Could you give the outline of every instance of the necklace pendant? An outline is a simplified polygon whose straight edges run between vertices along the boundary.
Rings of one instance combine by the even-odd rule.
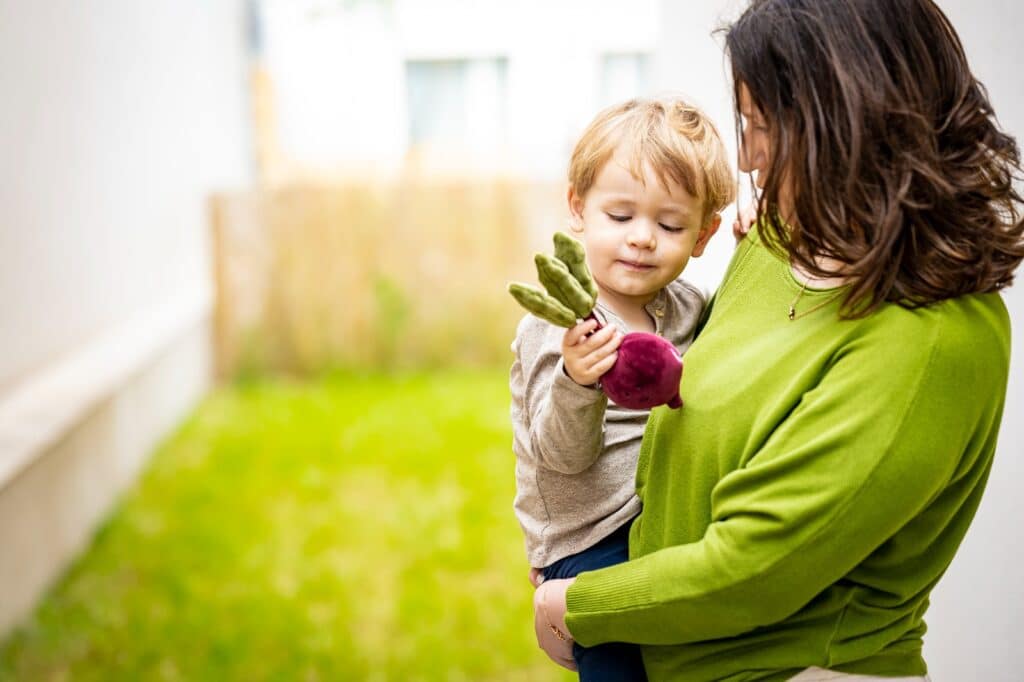
[[[795,307],[791,305],[789,308],[788,313],[788,319],[791,321],[795,320],[796,314]]]

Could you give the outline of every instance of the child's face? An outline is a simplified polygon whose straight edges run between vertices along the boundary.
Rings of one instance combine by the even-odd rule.
[[[588,265],[603,297],[610,303],[625,303],[641,306],[653,299],[657,292],[680,275],[691,255],[699,256],[720,222],[720,216],[716,215],[702,225],[703,203],[672,182],[666,189],[647,163],[643,166],[643,183],[631,174],[627,154],[620,147],[599,172],[592,186],[582,198],[569,191],[570,210],[582,223],[582,241],[585,247]]]

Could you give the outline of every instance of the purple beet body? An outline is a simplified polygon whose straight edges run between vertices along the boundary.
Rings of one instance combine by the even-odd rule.
[[[679,389],[683,365],[680,355],[672,344],[660,336],[644,332],[632,332],[624,336],[618,349],[618,356],[614,365],[601,379],[602,388],[609,398],[617,404],[630,409],[647,409],[664,404],[674,409],[682,406]]]

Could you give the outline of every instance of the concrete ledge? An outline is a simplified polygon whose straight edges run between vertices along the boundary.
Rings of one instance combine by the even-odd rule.
[[[116,499],[133,481],[155,444],[177,424],[209,387],[210,373],[210,304],[204,300],[178,301],[152,314],[145,315],[97,339],[75,355],[36,375],[0,403],[0,548],[0,637],[21,621],[88,542],[97,523],[103,519]]]

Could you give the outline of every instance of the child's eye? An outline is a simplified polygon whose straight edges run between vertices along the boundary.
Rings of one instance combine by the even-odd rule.
[[[676,233],[683,231],[686,228],[668,225],[659,223],[660,227],[664,229],[669,232]]]
[[[616,222],[625,222],[630,220],[632,216],[624,215],[617,215],[610,213],[605,214],[612,220]]]

